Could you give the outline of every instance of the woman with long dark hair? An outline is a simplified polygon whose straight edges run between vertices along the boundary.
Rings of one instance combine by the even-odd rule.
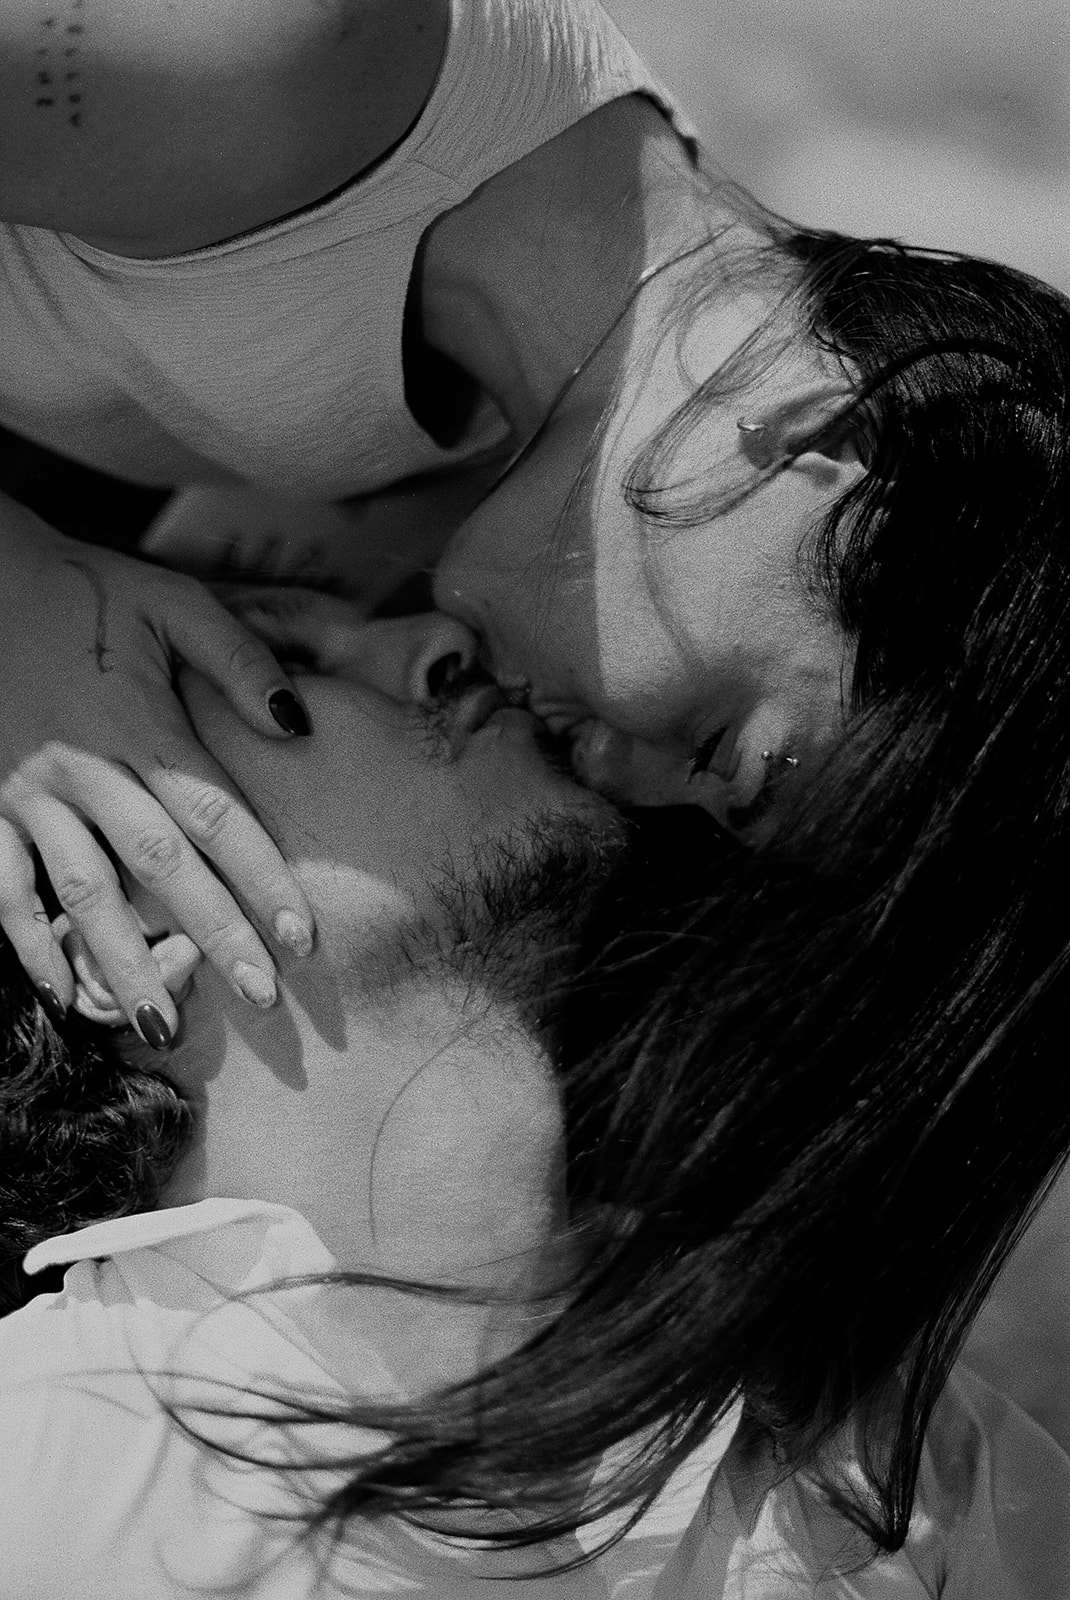
[[[807,776],[839,733],[853,669],[840,621],[818,598],[765,580],[864,472],[862,433],[847,424],[860,373],[808,330],[806,273],[786,229],[701,161],[684,119],[594,0],[345,0],[300,11],[233,0],[222,10],[98,6],[93,18],[42,17],[30,3],[9,6],[0,38],[0,322],[0,422],[42,446],[158,496],[179,488],[157,550],[200,542],[200,567],[219,559],[306,577],[378,560],[381,582],[361,588],[366,601],[439,554],[448,531],[464,524],[438,579],[438,603],[479,626],[499,672],[574,740],[580,770],[631,801],[690,798],[732,825],[771,780]],[[168,893],[213,964],[252,991],[271,987],[272,948],[310,948],[309,908],[240,799],[191,742],[167,679],[176,657],[214,673],[264,733],[297,735],[306,723],[277,666],[207,596],[176,576],[75,541],[3,502],[5,753],[0,753],[0,924],[58,1016],[73,994],[71,974],[34,897],[33,851],[120,994],[126,1015],[164,1049],[178,1022],[164,980],[124,906],[107,849],[138,874],[169,866]],[[941,337],[974,339],[975,304],[959,329],[951,268],[926,291]],[[237,887],[267,944],[219,879]],[[1004,346],[1019,338],[1011,290]],[[958,479],[972,471],[966,439]]]
[[[25,336],[28,431],[55,444],[78,411],[81,455],[117,468],[144,447],[153,483],[222,475],[335,501],[404,482],[358,515],[384,536],[448,503],[457,531],[434,575],[438,604],[476,627],[500,682],[562,738],[583,780],[620,801],[708,812],[740,848],[681,832],[683,887],[638,889],[609,918],[590,980],[612,1026],[578,1038],[566,1069],[577,1213],[606,1223],[596,1271],[524,1369],[480,1380],[487,1444],[460,1441],[450,1403],[400,1430],[394,1467],[413,1503],[552,1505],[561,1470],[619,1439],[643,1437],[645,1452],[615,1474],[603,1502],[640,1500],[742,1391],[756,1460],[785,1472],[831,1448],[833,1494],[880,1544],[901,1541],[927,1418],[973,1311],[1070,1142],[1056,1051],[1065,1006],[1067,458],[1070,315],[1064,298],[1019,274],[983,262],[792,228],[698,165],[677,121],[597,13],[517,6],[438,11],[453,52],[411,57],[427,79],[391,130],[396,157],[324,138],[325,161],[219,191],[198,181],[177,206],[159,172],[103,196],[68,181],[45,206],[21,167],[6,258]],[[178,1012],[127,932],[121,901],[90,825],[180,909],[206,890],[178,833],[213,844],[221,815],[214,770],[152,752],[132,683],[145,628],[159,645],[164,576],[134,620],[111,604],[134,569],[49,545],[51,567],[29,534],[11,537],[18,614],[5,638],[31,714],[52,662],[30,602],[63,574],[55,661],[92,661],[111,722],[140,728],[137,758],[112,734],[83,761],[86,732],[53,720],[42,766],[35,720],[5,785],[6,929],[58,1022],[74,984],[28,888],[31,841],[144,1037],[165,1048]],[[456,130],[457,85],[484,64],[501,114],[483,166],[446,167],[423,140]],[[394,321],[353,313],[355,276],[328,272],[329,296],[281,268],[308,251],[330,270],[359,238],[393,289]],[[218,898],[193,921],[227,972],[265,965]],[[519,135],[506,113],[551,101],[508,89],[531,70],[569,89],[564,109]],[[388,337],[390,395],[353,380],[353,352],[373,326]],[[838,1481],[837,1428],[857,1423],[864,1483]],[[379,255],[375,205],[407,201],[429,182]],[[282,281],[307,290],[318,317],[278,317]],[[130,789],[134,772],[180,813],[177,831]],[[60,360],[51,331],[61,310],[83,329]],[[350,469],[371,410],[384,424],[359,472]],[[358,1476],[346,1509],[394,1503]],[[40,1226],[124,1209],[106,1195]],[[82,147],[41,137],[69,179]],[[272,368],[253,385],[233,356],[238,346]],[[239,127],[260,133],[253,72]],[[337,357],[347,380],[304,390]],[[194,327],[220,360],[189,361]],[[504,18],[531,49],[502,50]],[[119,330],[89,357],[85,331]],[[533,1416],[535,1392],[567,1398]],[[241,871],[234,837],[222,865]]]
[[[745,1390],[756,1433],[786,1463],[850,1422],[871,1475],[862,1491],[832,1474],[833,1491],[880,1546],[904,1538],[927,1421],[973,1316],[1068,1150],[1070,1103],[1057,1064],[1070,938],[1051,891],[1067,880],[1067,506],[1070,502],[1070,307],[1057,292],[993,263],[768,224],[767,245],[695,271],[659,332],[670,351],[684,350],[692,320],[724,289],[781,276],[781,299],[730,363],[708,375],[613,477],[591,449],[578,471],[560,472],[554,418],[460,532],[436,576],[437,595],[490,634],[490,661],[569,741],[584,779],[624,799],[693,801],[723,816],[745,845],[737,850],[675,820],[651,861],[646,891],[607,911],[594,968],[618,971],[594,1003],[581,984],[572,1014],[582,1066],[570,1132],[579,1191],[635,1221],[619,1248],[625,1267],[575,1313],[599,1328],[582,1380],[569,1343],[561,1362],[595,1396],[609,1348],[621,1416],[663,1427],[667,1394],[678,1393],[681,1434],[728,1402],[735,1361],[763,1352]],[[783,688],[797,696],[793,657],[763,680],[750,760],[766,772],[760,795],[733,796],[735,750],[703,780],[701,747],[671,757],[664,638],[698,678],[721,649],[734,606],[722,603],[708,632],[703,590],[687,618],[675,601],[699,540],[787,473],[853,465],[851,481],[799,540],[787,583],[765,569],[758,604],[779,603],[728,664],[738,682],[749,643],[761,659],[800,636],[795,596],[845,643],[834,690],[841,718],[816,756],[801,742],[778,748],[759,718]],[[636,560],[650,608],[635,604],[620,656],[601,651],[587,680],[571,640],[599,623],[599,572],[623,562],[604,505],[615,490],[636,514]],[[800,342],[819,349],[853,380],[830,404],[826,387],[779,403],[776,385]],[[736,431],[740,454],[693,465],[687,448]],[[607,1045],[607,1023],[624,1006],[628,1020]],[[713,1349],[723,1350],[722,1387],[711,1379]],[[636,705],[647,727],[620,735]],[[577,1441],[592,1419],[575,1406]]]
[[[55,1538],[57,1584],[80,1548],[85,1593],[138,1580],[164,1528],[175,1581],[263,1581],[263,1557],[289,1561],[290,1594],[325,1562],[325,1593],[366,1593],[343,1562],[359,1552],[363,1584],[403,1580],[473,1594],[496,1576],[596,1594],[619,1578],[663,1596],[806,1594],[820,1578],[833,1594],[1061,1594],[1070,1465],[1047,1436],[954,1363],[970,1320],[1070,1145],[1068,1090],[1049,1062],[1061,1004],[1062,947],[1048,917],[1024,907],[1009,971],[985,883],[960,870],[954,841],[905,822],[886,730],[859,731],[829,761],[828,778],[760,850],[719,839],[700,810],[635,813],[632,861],[602,889],[579,946],[561,915],[581,858],[550,860],[527,896],[523,939],[505,933],[517,894],[491,882],[431,900],[461,958],[463,1007],[426,1039],[404,1008],[412,986],[438,981],[446,938],[402,944],[398,972],[361,967],[358,938],[331,939],[251,1033],[224,986],[199,977],[168,1074],[126,1033],[111,1037],[71,1016],[61,1038],[14,967],[6,975],[3,1217],[11,1296],[30,1321],[9,1326],[4,1399],[19,1491],[7,1490],[11,1554],[32,1567],[61,1485],[84,1484],[86,1533]],[[342,805],[320,762],[349,773],[354,712],[332,709],[330,679],[300,678],[326,737],[280,763],[252,738],[193,719],[303,869],[327,938],[351,887],[319,819],[341,814],[356,864],[383,845],[360,788]],[[484,1269],[531,1200],[522,1153],[547,1172],[545,1078],[519,1077],[511,1026],[483,1003],[540,944],[568,969],[520,993],[522,1026],[553,1050],[568,1186],[535,1236],[568,1263],[531,1301]],[[315,673],[337,669],[337,612],[281,594],[258,620],[285,659]],[[267,1363],[256,1327],[281,1317],[343,1388]],[[197,1555],[173,1522],[175,1504],[228,1525],[218,1556]],[[390,1196],[419,1198],[418,1261],[391,1253]],[[451,1331],[451,1316],[518,1316],[497,1355]],[[428,686],[468,670],[475,650],[453,631],[423,663]],[[878,770],[889,787],[864,859],[855,850],[864,773]],[[500,1129],[471,1076],[477,1046],[512,1086]],[[59,1297],[40,1300],[15,1263],[35,1244],[30,1267],[76,1263]],[[400,1320],[389,1338],[366,1339],[384,1279]],[[273,1231],[280,1205],[314,1226],[325,1249]],[[365,1183],[386,1253],[361,1255]],[[478,1223],[465,1272],[452,1257],[454,1218]],[[318,1284],[354,1294],[345,1311],[300,1297]],[[409,1371],[403,1396],[369,1379],[383,1362]],[[385,1140],[388,1156],[364,1176],[358,1153]],[[347,1326],[366,1342],[339,1367],[339,1339]],[[413,1085],[424,1120],[408,1138],[404,1115]],[[377,1077],[405,1039],[400,1083]],[[81,951],[74,961],[99,1006],[99,981]],[[471,1196],[457,1185],[461,1152],[471,1155]],[[405,806],[382,813],[410,840]],[[605,1547],[637,1518],[617,1553]]]

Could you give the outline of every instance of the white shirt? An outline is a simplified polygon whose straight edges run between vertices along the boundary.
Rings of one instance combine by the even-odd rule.
[[[334,1270],[333,1258],[303,1218],[286,1207],[253,1201],[217,1199],[95,1225],[37,1246],[26,1259],[27,1271],[70,1262],[64,1286],[0,1322],[0,1586],[4,1600],[164,1600],[222,1594],[261,1600],[334,1600],[400,1594],[436,1600],[823,1600],[1070,1600],[1070,1460],[1023,1414],[968,1373],[958,1374],[937,1410],[923,1462],[919,1499],[906,1549],[848,1577],[821,1578],[844,1532],[807,1481],[795,1478],[748,1511],[731,1455],[738,1406],[632,1533],[606,1556],[564,1577],[506,1577],[573,1556],[598,1537],[595,1529],[535,1554],[487,1554],[416,1533],[395,1521],[356,1521],[334,1555],[299,1539],[301,1508],[330,1478],[287,1471],[296,1450],[359,1450],[353,1430],[292,1434],[262,1421],[181,1413],[216,1443],[281,1465],[252,1467],[197,1442],[160,1404],[198,1399],[232,1410],[248,1395],[398,1396],[389,1356],[362,1332],[361,1289],[335,1286],[277,1287],[282,1279]]]

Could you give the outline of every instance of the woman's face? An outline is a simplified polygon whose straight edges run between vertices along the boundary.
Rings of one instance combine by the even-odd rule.
[[[675,334],[660,338],[652,355],[637,360],[644,318],[628,331],[629,355],[608,350],[581,380],[524,457],[462,526],[444,555],[436,580],[436,601],[482,634],[490,667],[504,684],[531,684],[531,707],[557,731],[569,731],[578,776],[612,798],[643,804],[699,803],[730,827],[737,809],[750,807],[771,775],[801,780],[842,729],[852,664],[847,640],[822,599],[807,591],[798,552],[820,515],[861,470],[857,463],[809,453],[765,481],[728,510],[698,528],[660,528],[627,504],[622,485],[641,446],[756,325],[761,311],[741,305],[700,314],[679,356]],[[758,480],[752,457],[761,438],[737,429],[738,403],[711,409],[671,459],[671,483],[736,487]],[[832,376],[815,356],[788,354],[764,393],[795,409],[829,395]],[[606,385],[619,382],[618,396],[600,430]]]

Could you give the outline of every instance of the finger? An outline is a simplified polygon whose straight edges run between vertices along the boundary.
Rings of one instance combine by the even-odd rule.
[[[101,1025],[116,1026],[126,1021],[124,1015],[81,931],[72,926],[65,913],[54,925],[58,934],[62,931],[62,944],[76,980],[75,1005],[80,1015]],[[151,948],[165,986],[177,1005],[188,991],[193,972],[202,959],[201,953],[186,935],[175,934],[153,943]]]
[[[183,998],[189,987],[193,975],[203,959],[202,952],[186,934],[176,933],[152,944],[151,948],[166,987],[177,1003]]]
[[[211,794],[198,794],[185,817],[172,818],[159,800],[125,769],[98,762],[86,773],[78,772],[70,796],[104,833],[113,852],[137,883],[150,891],[240,997],[263,1008],[276,1002],[275,966],[269,951],[233,896],[193,846],[204,847],[232,809],[241,806],[236,796],[213,785]],[[276,849],[264,834],[268,849],[286,872]],[[259,870],[255,859],[249,865],[250,874]],[[197,761],[196,747],[191,745],[191,761]],[[99,960],[102,953],[86,936]]]
[[[156,763],[138,775],[187,839],[216,867],[264,928],[270,928],[280,943],[297,956],[307,956],[313,948],[314,917],[306,897],[273,841],[208,752],[176,731],[174,744],[158,755]],[[180,921],[216,967],[216,937],[203,927],[191,924],[188,905],[182,904]]]
[[[37,990],[47,1014],[55,1026],[61,1024],[74,997],[74,980],[60,943],[52,929],[48,915],[36,890],[34,862],[30,848],[24,838],[10,822],[0,818],[0,925],[28,977]]]
[[[295,656],[310,670],[320,675],[336,675],[343,671],[370,624],[363,611],[351,601],[306,588],[292,586],[215,583],[212,589],[229,610],[280,656],[289,659]]]
[[[215,685],[242,718],[257,731],[275,737],[310,734],[311,726],[307,711],[270,649],[236,618],[230,615],[207,591],[199,591],[195,602],[174,609],[169,627],[170,642],[180,656]]]
[[[178,1016],[148,945],[124,896],[115,869],[81,818],[59,801],[41,799],[26,822],[59,903],[96,957],[105,982],[124,1014],[150,1047],[166,1050],[177,1028]]]

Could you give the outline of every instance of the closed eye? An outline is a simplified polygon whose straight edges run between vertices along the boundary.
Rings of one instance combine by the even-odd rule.
[[[722,727],[707,737],[692,751],[688,764],[687,782],[708,771],[717,753],[719,747],[727,731],[727,727]]]
[[[295,669],[317,675],[322,675],[324,670],[318,652],[311,646],[295,641],[287,641],[282,644],[274,646],[273,653],[280,666],[285,670]]]
[[[320,652],[310,636],[314,629],[314,620],[309,610],[309,590],[258,583],[256,587],[216,585],[216,594],[228,608],[271,648],[279,664],[284,670],[295,669],[322,676],[325,670]]]

